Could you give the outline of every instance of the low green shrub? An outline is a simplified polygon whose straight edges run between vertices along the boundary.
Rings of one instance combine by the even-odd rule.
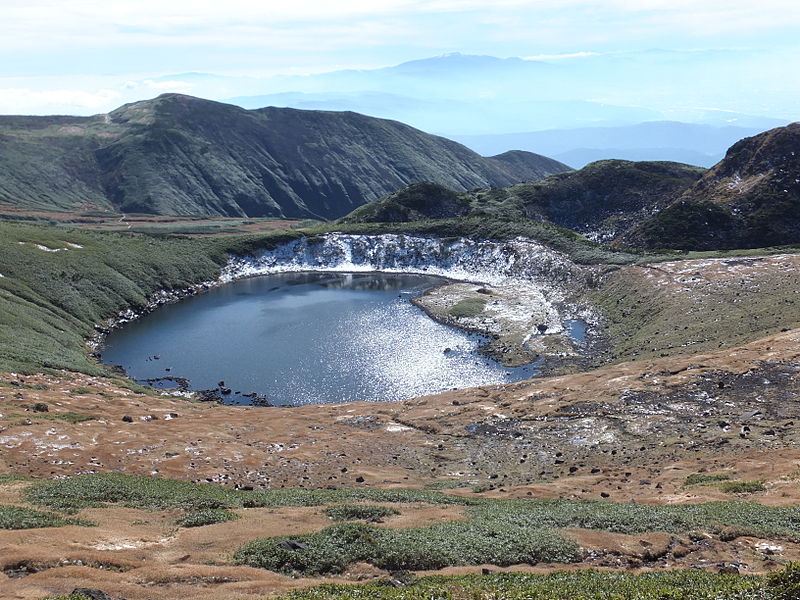
[[[205,509],[189,512],[175,521],[176,525],[187,528],[204,526],[209,525],[236,520],[240,518],[237,514],[227,510],[217,509]]]
[[[715,502],[699,504],[658,506],[602,501],[575,501],[556,499],[552,500],[515,500],[482,502],[466,508],[467,514],[474,520],[516,524],[520,526],[547,529],[578,528],[602,530],[627,534],[633,534],[654,531],[673,533],[704,531],[715,533],[736,531],[738,535],[748,535],[783,538],[789,540],[800,540],[800,506],[771,507],[752,502]]]
[[[109,503],[144,509],[177,509],[192,510],[294,506],[314,506],[360,502],[383,503],[420,503],[467,506],[467,514],[474,521],[541,529],[582,528],[627,533],[654,531],[675,532],[737,530],[758,535],[800,540],[800,506],[770,507],[753,502],[718,502],[690,505],[655,506],[597,501],[543,500],[498,500],[479,497],[465,498],[434,491],[393,489],[335,490],[283,489],[246,491],[153,477],[111,473],[83,475],[62,479],[35,482],[25,490],[27,500],[34,504],[68,512]]]
[[[13,506],[8,506],[0,505],[0,529],[5,529],[14,530],[53,527],[61,527],[69,525],[92,526],[93,524],[87,521],[72,519],[65,519],[57,515],[28,508]]]
[[[33,478],[25,476],[14,474],[0,474],[0,485],[7,483],[10,483],[22,481],[33,481]]]
[[[762,480],[755,480],[753,481],[732,481],[721,484],[720,489],[726,493],[751,493],[763,491],[767,489]]]
[[[712,474],[708,475],[704,474],[692,474],[687,476],[684,482],[684,486],[702,485],[716,483],[722,481],[730,480],[730,475],[726,474]]]
[[[26,497],[30,503],[70,512],[110,503],[121,504],[132,508],[155,509],[181,508],[188,510],[296,506],[314,506],[352,501],[387,502],[391,503],[420,502],[435,504],[462,505],[470,501],[434,491],[414,490],[382,490],[378,489],[356,490],[330,490],[284,489],[249,491],[235,490],[213,485],[193,483],[154,477],[109,473],[84,475],[63,479],[38,482],[26,490]]]
[[[391,516],[400,514],[398,510],[390,507],[373,505],[336,505],[328,507],[323,511],[326,515],[335,521],[370,520],[382,519]]]
[[[787,565],[779,571],[774,572],[769,575],[768,580],[770,590],[773,594],[774,600],[797,600],[800,596],[800,563],[795,562]]]
[[[514,526],[503,526],[493,523],[469,522],[457,521],[421,528],[395,530],[354,523],[335,525],[319,532],[290,538],[278,537],[255,540],[238,549],[233,558],[238,563],[284,573],[321,574],[341,572],[354,562],[367,562],[386,570],[413,570],[438,569],[454,565],[473,565],[487,563],[500,565],[533,564],[540,562],[573,562],[579,559],[578,544],[553,532]]]
[[[451,307],[448,312],[450,316],[457,318],[470,318],[475,317],[481,314],[486,306],[487,300],[482,298],[466,298],[461,300]]]
[[[90,394],[94,391],[90,388],[88,387],[78,387],[69,391],[70,394],[75,395],[81,395]]]
[[[500,573],[488,575],[434,576],[419,578],[404,587],[395,588],[384,580],[358,585],[324,585],[308,589],[292,591],[281,600],[492,600],[774,600],[796,600],[799,596],[781,596],[780,586],[775,584],[772,578],[753,576],[721,575],[698,569],[692,570],[674,570],[636,574],[593,570],[562,571],[541,575],[518,573]]]

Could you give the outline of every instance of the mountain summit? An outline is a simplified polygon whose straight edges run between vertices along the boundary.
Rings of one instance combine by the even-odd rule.
[[[568,166],[532,153],[514,152],[487,159],[453,141],[430,135],[401,123],[348,112],[307,111],[272,107],[252,110],[178,94],[166,94],[154,99],[125,105],[107,115],[92,117],[0,117],[0,201],[39,209],[103,207],[129,212],[171,215],[214,215],[243,217],[336,218],[369,201],[418,181],[432,181],[456,190],[504,186],[568,170]]]

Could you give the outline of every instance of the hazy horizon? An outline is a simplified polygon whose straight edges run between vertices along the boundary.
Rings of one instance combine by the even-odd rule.
[[[758,5],[740,0],[693,2],[686,0],[540,0],[536,1],[498,0],[489,6],[473,0],[386,0],[379,2],[344,0],[333,6],[319,0],[290,4],[267,2],[257,5],[241,0],[226,3],[146,0],[109,3],[87,0],[62,3],[51,0],[8,0],[0,30],[0,46],[7,55],[0,77],[0,114],[100,114],[124,103],[168,92],[186,93],[214,100],[283,92],[302,92],[295,76],[351,70],[376,70],[455,52],[467,55],[518,58],[566,73],[558,81],[561,94],[542,88],[524,93],[524,100],[581,100],[658,110],[700,108],[795,120],[794,101],[800,85],[789,69],[799,50],[800,5],[792,0],[763,0]],[[620,91],[584,85],[587,78],[612,79]],[[493,80],[474,82],[491,99]]]
[[[708,166],[714,163],[733,140],[800,119],[795,100],[800,94],[800,79],[791,74],[800,50],[800,5],[793,0],[765,0],[757,5],[739,0],[694,2],[687,0],[499,0],[488,6],[474,0],[386,0],[379,2],[344,0],[334,6],[318,0],[292,4],[232,0],[224,5],[184,0],[101,3],[97,0],[77,0],[66,5],[52,0],[9,0],[0,29],[0,45],[9,57],[0,73],[0,114],[87,116],[106,113],[124,104],[175,92],[252,108],[267,106],[351,111],[394,120],[463,142],[481,153],[517,148],[541,151],[575,164],[605,156],[638,159],[674,159]],[[565,149],[541,136],[525,139],[519,133],[608,127],[608,140],[589,133]],[[672,129],[634,128],[640,124],[667,121],[694,125]],[[717,140],[713,148],[701,143],[704,136]],[[694,140],[686,143],[676,139],[678,133]]]

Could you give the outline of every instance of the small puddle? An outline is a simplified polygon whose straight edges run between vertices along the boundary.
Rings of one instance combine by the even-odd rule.
[[[586,334],[589,324],[582,320],[568,320],[564,322],[567,334],[571,339],[577,343],[584,343],[586,339]]]

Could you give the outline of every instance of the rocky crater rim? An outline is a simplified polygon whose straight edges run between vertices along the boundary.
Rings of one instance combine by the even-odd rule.
[[[581,291],[586,287],[590,271],[578,266],[565,254],[523,237],[505,241],[478,240],[461,237],[439,237],[398,234],[367,235],[331,233],[326,235],[304,237],[253,256],[232,258],[222,271],[219,281],[224,283],[247,277],[288,272],[377,272],[432,275],[463,283],[483,284],[501,289],[514,287],[517,293],[526,296],[539,314],[547,315],[545,324],[551,333],[563,331],[565,320],[580,319],[596,326],[600,319],[591,308],[580,304]]]

